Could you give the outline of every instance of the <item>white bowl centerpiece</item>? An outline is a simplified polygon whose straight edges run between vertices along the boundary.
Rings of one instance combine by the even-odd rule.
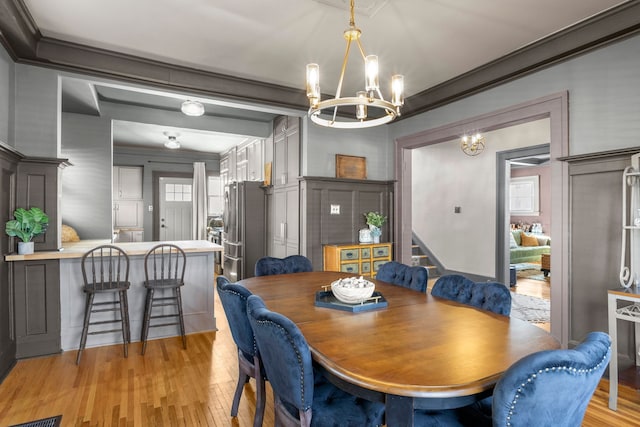
[[[375,284],[361,277],[351,277],[339,279],[331,283],[331,289],[334,296],[341,302],[349,304],[358,304],[371,297],[375,289]]]

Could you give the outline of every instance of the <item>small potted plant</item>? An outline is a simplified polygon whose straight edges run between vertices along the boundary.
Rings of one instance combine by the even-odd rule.
[[[365,218],[366,218],[366,222],[369,227],[371,234],[373,238],[373,243],[380,243],[381,229],[382,225],[387,221],[387,217],[383,215],[378,212],[373,212],[368,212],[364,214]]]
[[[49,218],[42,210],[36,207],[33,207],[28,210],[21,208],[16,209],[13,214],[15,219],[7,221],[5,229],[6,234],[13,237],[18,237],[21,241],[18,242],[18,254],[30,254],[34,252],[34,246],[33,237],[43,234],[47,229]]]

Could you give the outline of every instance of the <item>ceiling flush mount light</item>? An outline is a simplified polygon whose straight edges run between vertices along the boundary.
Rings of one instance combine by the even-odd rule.
[[[380,125],[390,122],[400,115],[400,108],[404,103],[404,79],[402,75],[392,75],[391,88],[392,97],[390,101],[385,101],[379,88],[378,70],[378,57],[374,55],[366,55],[360,41],[361,31],[355,26],[354,13],[354,0],[350,0],[350,17],[349,28],[343,32],[347,43],[335,97],[334,99],[321,100],[321,95],[319,81],[319,65],[314,63],[306,65],[306,90],[310,105],[308,114],[313,122],[323,126],[337,128],[362,128]],[[357,92],[355,97],[341,97],[341,92],[351,45],[355,41],[364,61],[365,90]],[[368,116],[371,108],[380,110],[383,114]],[[338,117],[338,109],[347,106],[348,110],[341,110],[342,114]],[[331,115],[330,119],[321,118],[322,113]],[[342,116],[348,111],[349,118]]]
[[[479,133],[474,134],[476,135],[470,136],[464,135],[461,140],[461,148],[464,153],[470,156],[475,156],[479,154],[484,150],[485,146],[484,141],[484,137]]]
[[[164,135],[166,135],[168,139],[164,144],[166,148],[172,149],[176,149],[180,148],[180,143],[177,139],[177,135],[178,137],[180,135],[176,133],[164,132]]]
[[[182,103],[181,107],[181,111],[186,115],[191,116],[200,116],[204,114],[204,105],[197,101],[187,100]]]

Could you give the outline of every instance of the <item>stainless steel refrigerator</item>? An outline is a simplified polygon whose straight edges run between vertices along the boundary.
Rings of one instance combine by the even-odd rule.
[[[261,182],[252,181],[232,182],[225,187],[224,200],[224,212],[223,249],[224,253],[223,268],[224,275],[233,282],[249,277],[253,277],[255,264],[258,259],[266,255],[266,197]]]

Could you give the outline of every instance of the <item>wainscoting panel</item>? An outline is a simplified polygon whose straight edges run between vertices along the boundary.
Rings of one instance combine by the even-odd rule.
[[[570,307],[569,344],[573,345],[581,340],[591,331],[608,331],[607,304],[607,289],[620,286],[618,280],[620,261],[622,214],[622,173],[624,168],[630,164],[630,156],[621,156],[570,162],[569,168],[570,182],[570,273],[569,277]],[[618,322],[618,339],[620,355],[630,356],[634,354],[633,330],[630,326],[631,322]]]

